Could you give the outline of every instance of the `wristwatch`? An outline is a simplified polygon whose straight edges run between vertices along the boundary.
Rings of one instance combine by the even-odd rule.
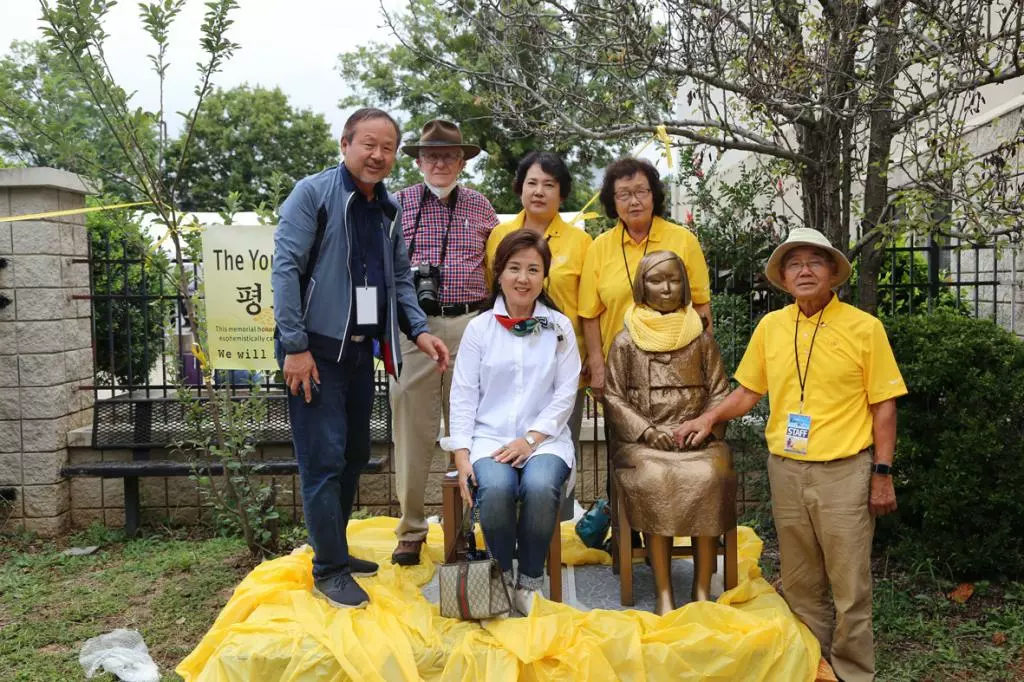
[[[534,451],[539,444],[539,441],[532,436],[528,432],[523,438],[528,444]]]
[[[871,469],[872,474],[887,475],[892,475],[892,466],[888,464],[880,463],[873,463]]]

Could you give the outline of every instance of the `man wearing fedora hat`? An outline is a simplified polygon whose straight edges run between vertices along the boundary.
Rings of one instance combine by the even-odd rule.
[[[770,455],[768,465],[773,514],[779,541],[783,587],[787,602],[818,639],[838,678],[845,682],[867,682],[874,679],[870,554],[875,518],[897,509],[891,474],[896,436],[896,398],[908,393],[880,320],[839,300],[834,291],[850,277],[851,265],[842,251],[833,247],[818,230],[797,227],[771,255],[764,270],[770,283],[794,296],[795,303],[765,316],[756,327],[735,376],[739,386],[718,406],[675,430],[679,444],[694,447],[706,438],[713,425],[747,414],[767,392],[770,411],[765,431]]]
[[[418,140],[402,145],[402,152],[415,159],[425,181],[397,192],[402,208],[402,224],[420,305],[427,314],[433,331],[447,344],[453,365],[465,327],[484,303],[489,291],[484,272],[487,237],[499,221],[491,204],[481,193],[459,185],[459,176],[467,161],[480,153],[480,147],[465,143],[458,125],[438,118],[425,124]],[[418,564],[428,528],[425,516],[425,492],[443,412],[447,431],[451,371],[439,378],[413,344],[402,341],[405,370],[401,382],[393,383],[391,393],[397,493],[403,515],[396,531],[398,543],[391,559],[400,566]]]

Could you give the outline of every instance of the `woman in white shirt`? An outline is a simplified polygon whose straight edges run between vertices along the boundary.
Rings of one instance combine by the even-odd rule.
[[[504,237],[495,254],[492,302],[466,328],[455,364],[450,399],[450,436],[444,440],[445,449],[453,451],[463,500],[472,505],[471,484],[476,486],[480,521],[488,549],[501,566],[507,584],[514,588],[514,605],[525,616],[543,583],[544,564],[559,510],[561,489],[572,471],[576,456],[568,425],[574,407],[581,364],[571,321],[557,310],[543,289],[552,256],[544,238],[530,230],[517,230]],[[518,581],[513,582],[513,559],[517,554],[519,561]]]

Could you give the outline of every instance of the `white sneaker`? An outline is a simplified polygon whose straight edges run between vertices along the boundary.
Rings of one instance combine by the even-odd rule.
[[[514,592],[513,599],[513,606],[520,615],[525,616],[529,616],[537,597],[538,591],[521,587],[517,587]]]

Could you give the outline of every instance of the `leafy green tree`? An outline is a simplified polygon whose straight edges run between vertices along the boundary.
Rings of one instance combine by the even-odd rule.
[[[179,200],[184,210],[213,210],[223,205],[229,194],[236,191],[239,203],[245,207],[255,207],[269,198],[274,184],[286,184],[286,192],[300,178],[337,163],[339,153],[337,141],[332,138],[330,127],[323,115],[291,106],[286,95],[278,88],[270,89],[243,85],[226,90],[218,89],[212,92],[197,115],[189,144],[188,163],[179,172],[171,171],[171,177],[178,180]],[[180,138],[170,145],[168,153],[171,158],[179,157],[186,141]]]
[[[251,444],[244,433],[249,415],[258,413],[263,399],[258,392],[238,406],[226,390],[215,387],[201,339],[201,315],[189,289],[189,274],[183,261],[186,250],[183,238],[189,227],[177,198],[178,182],[189,161],[189,143],[199,112],[214,89],[212,80],[239,47],[227,37],[238,5],[237,0],[209,0],[200,26],[202,58],[197,67],[194,108],[182,113],[184,142],[177,156],[166,156],[166,139],[161,135],[155,158],[142,142],[148,115],[130,106],[131,97],[117,85],[103,52],[108,35],[104,26],[112,1],[41,0],[43,29],[49,47],[68,61],[75,79],[90,95],[90,100],[120,148],[132,184],[151,203],[157,225],[166,230],[173,253],[170,277],[190,327],[198,332],[192,350],[203,366],[202,399],[182,385],[182,401],[188,406],[190,427],[180,443],[182,451],[205,454],[224,463],[223,475],[197,477],[219,513],[230,514],[254,556],[275,552],[277,537],[277,513],[274,508],[275,488],[253,479],[258,465],[251,461]],[[186,0],[156,0],[138,4],[141,22],[157,49],[148,56],[158,80],[161,97],[156,118],[165,130],[163,97],[167,71],[166,59],[170,30]],[[174,170],[169,180],[164,168]]]
[[[580,209],[593,193],[596,175],[611,159],[618,146],[586,139],[563,128],[563,134],[542,138],[530,131],[512,129],[496,118],[489,102],[499,94],[487,82],[470,76],[482,46],[471,25],[456,12],[439,8],[432,0],[411,0],[404,11],[387,17],[388,22],[405,37],[405,42],[398,44],[371,43],[339,56],[339,70],[344,80],[358,92],[340,102],[343,107],[372,104],[408,114],[405,139],[418,137],[423,124],[434,118],[445,118],[458,123],[466,140],[482,147],[487,155],[475,168],[477,175],[469,184],[483,193],[499,213],[515,213],[521,209],[520,199],[512,192],[512,182],[518,161],[532,150],[549,150],[563,155],[573,175],[575,189],[564,205],[566,210]],[[407,186],[423,179],[410,158],[404,157],[397,166],[397,185]]]
[[[51,49],[43,42],[14,41],[7,55],[0,59],[0,156],[31,166],[48,166],[60,168],[102,180],[105,192],[119,198],[138,197],[138,188],[128,179],[129,171],[117,139],[104,122],[101,111],[93,103],[89,91],[77,78],[67,57]],[[136,132],[141,146],[148,154],[155,154],[157,137],[155,117],[138,111],[139,125]]]
[[[125,175],[123,152],[91,101],[89,92],[75,77],[69,61],[43,43],[15,42],[8,55],[0,60],[0,158],[5,157],[13,164],[56,167],[104,180],[105,196],[87,200],[90,206],[109,204],[138,196]],[[161,251],[147,258],[147,236],[126,210],[87,214],[87,221],[95,262],[91,274],[92,290],[99,295],[94,316],[97,366],[100,381],[109,384],[145,383],[151,370],[163,352],[163,329],[170,312],[167,302],[159,302],[147,309],[144,301],[129,297],[142,294],[145,287],[156,288],[168,272],[168,261]],[[150,154],[156,150],[155,124],[145,116],[139,129],[140,140]],[[113,293],[118,298],[104,298]]]

